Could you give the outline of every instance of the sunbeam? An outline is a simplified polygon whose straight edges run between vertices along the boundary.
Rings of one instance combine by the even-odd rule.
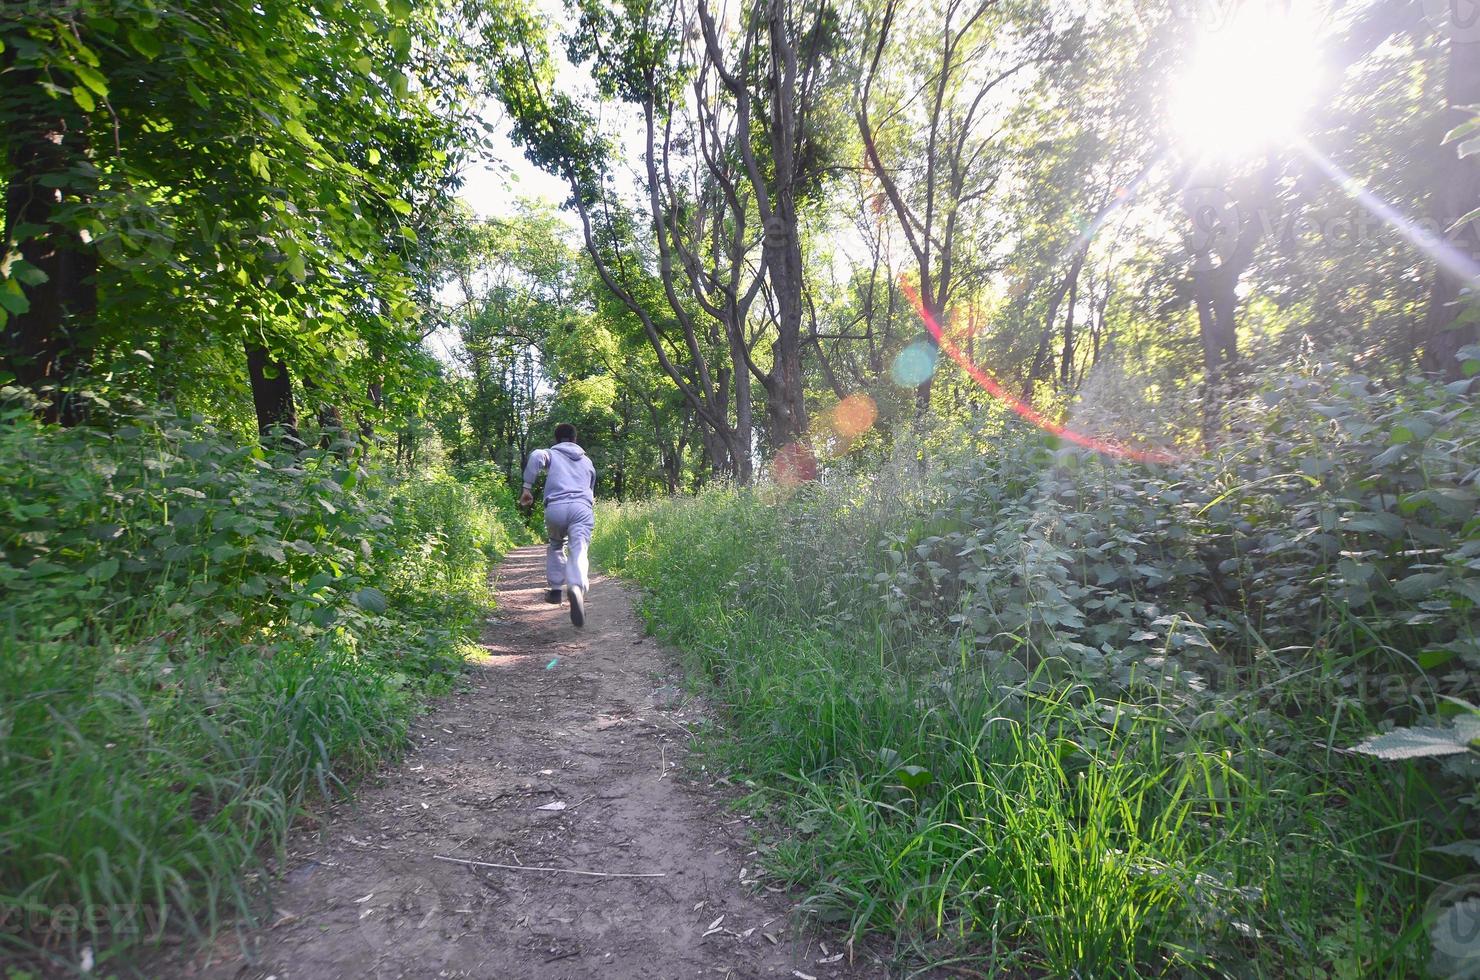
[[[1353,199],[1388,224],[1404,238],[1431,258],[1446,271],[1472,285],[1480,281],[1480,265],[1446,243],[1443,238],[1443,229],[1437,233],[1427,230],[1370,191],[1355,177],[1345,171],[1308,141],[1300,139],[1294,143],[1309,159],[1319,167]]]

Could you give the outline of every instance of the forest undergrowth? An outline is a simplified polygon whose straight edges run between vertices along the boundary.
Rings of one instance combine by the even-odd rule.
[[[0,629],[0,959],[106,970],[144,945],[204,934],[259,911],[267,871],[290,825],[405,744],[408,723],[428,696],[449,690],[489,603],[488,564],[526,535],[503,480],[483,472],[402,474],[371,463],[356,438],[328,432],[323,444],[270,453],[204,423],[155,410],[102,427],[65,429],[37,424],[29,406],[16,399],[0,406],[0,589],[6,598]]]
[[[607,508],[599,517],[595,554],[604,565],[643,584],[649,626],[682,649],[693,680],[724,706],[721,730],[706,742],[707,756],[753,790],[741,804],[772,817],[763,846],[770,871],[805,894],[804,910],[848,933],[890,936],[902,960],[1072,975],[1403,976],[1452,971],[1474,953],[1446,921],[1476,854],[1475,756],[1468,747],[1480,646],[1479,413],[1459,385],[1389,384],[1320,368],[1266,375],[1225,413],[1231,438],[1158,465],[1087,453],[992,413],[933,435],[926,443],[828,466],[818,482]]]

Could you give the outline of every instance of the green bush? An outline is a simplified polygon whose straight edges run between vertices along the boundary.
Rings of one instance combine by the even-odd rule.
[[[404,744],[408,722],[426,694],[446,690],[461,667],[461,652],[486,610],[488,562],[512,544],[502,499],[434,473],[401,480],[370,465],[356,445],[273,455],[223,436],[204,423],[158,414],[141,416],[111,430],[42,428],[22,405],[0,412],[0,762],[0,942],[18,956],[59,956],[72,962],[86,943],[102,965],[161,935],[212,928],[222,917],[253,912],[264,858],[272,856],[294,816]]]
[[[648,586],[644,615],[679,646],[725,706],[729,739],[714,742],[716,757],[753,778],[778,818],[768,863],[783,880],[807,888],[806,907],[854,932],[882,930],[930,961],[960,956],[1065,975],[1246,971],[1250,974],[1413,975],[1427,964],[1424,908],[1436,880],[1462,872],[1463,849],[1431,846],[1474,834],[1474,753],[1448,755],[1445,770],[1406,762],[1393,769],[1346,751],[1375,729],[1468,710],[1475,691],[1480,416],[1462,390],[1309,375],[1276,378],[1228,411],[1237,437],[1224,448],[1155,467],[1064,448],[1040,433],[987,418],[940,442],[958,447],[789,490],[712,491],[697,499],[608,509],[597,523],[596,558]]]

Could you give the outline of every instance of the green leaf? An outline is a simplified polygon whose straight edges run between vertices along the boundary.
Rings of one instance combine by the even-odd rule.
[[[366,586],[358,590],[353,597],[355,604],[366,611],[382,615],[387,609],[387,600],[384,594],[378,589],[370,586]]]
[[[71,88],[71,93],[74,100],[83,111],[89,113],[93,112],[96,108],[96,103],[92,94],[87,88],[80,86]]]
[[[1396,515],[1379,511],[1344,516],[1340,526],[1345,530],[1373,531],[1393,539],[1400,537],[1404,530],[1404,524],[1401,518]]]
[[[106,98],[108,94],[108,88],[106,80],[102,74],[92,67],[81,63],[75,63],[69,66],[73,73],[84,85],[98,96]]]
[[[30,307],[29,300],[24,294],[18,282],[14,279],[9,279],[0,284],[0,306],[10,313],[19,315],[28,311]]]
[[[1344,580],[1351,583],[1360,584],[1368,582],[1377,574],[1376,568],[1369,563],[1360,562],[1347,558],[1340,558],[1337,563],[1337,570]]]
[[[1443,144],[1448,144],[1464,138],[1480,130],[1480,118],[1474,118],[1455,126],[1446,133],[1441,142]]]
[[[131,28],[126,31],[128,39],[132,47],[147,59],[151,61],[158,57],[162,50],[162,45],[156,36],[150,31]]]
[[[1428,670],[1442,665],[1453,659],[1458,655],[1456,651],[1441,649],[1434,649],[1418,653],[1417,660],[1421,668]]]
[[[1480,208],[1477,208],[1463,215],[1450,226],[1450,230],[1460,227],[1480,217]]]
[[[67,617],[52,625],[48,631],[52,638],[59,638],[68,635],[77,629],[81,624],[79,620],[75,617]]]
[[[45,271],[29,263],[18,259],[12,265],[10,272],[12,276],[23,284],[29,286],[35,286],[49,281],[49,276]]]
[[[1480,345],[1474,344],[1462,347],[1455,355],[1461,362],[1462,373],[1467,377],[1473,377],[1480,372]],[[1480,215],[1480,209],[1477,209],[1476,215]]]
[[[289,257],[285,265],[286,269],[293,278],[299,281],[304,281],[307,277],[307,271],[304,256],[300,253],[296,253]]]
[[[1415,727],[1394,729],[1386,733],[1372,736],[1353,748],[1353,751],[1388,760],[1397,760],[1459,754],[1469,751],[1470,743],[1480,737],[1480,717],[1468,716],[1457,720],[1453,728]]]
[[[287,559],[286,553],[279,543],[268,541],[260,541],[253,544],[253,550],[262,555],[280,564],[285,563]]]
[[[282,126],[286,132],[303,145],[316,150],[320,145],[316,139],[311,135],[301,121],[294,119],[290,119]]]
[[[1415,599],[1433,594],[1448,583],[1449,578],[1446,573],[1438,572],[1421,572],[1407,576],[1394,584],[1394,589],[1397,594],[1407,599]]]
[[[1480,840],[1463,840],[1448,844],[1433,846],[1426,849],[1432,852],[1468,858],[1480,865]]]
[[[401,27],[395,27],[388,33],[387,38],[398,59],[404,59],[410,50],[411,44],[410,33]]]
[[[901,766],[897,771],[898,778],[903,785],[912,792],[917,792],[933,782],[933,774],[926,768],[915,765]]]
[[[87,577],[96,582],[108,581],[116,575],[119,569],[119,561],[115,557],[102,560],[87,571]]]

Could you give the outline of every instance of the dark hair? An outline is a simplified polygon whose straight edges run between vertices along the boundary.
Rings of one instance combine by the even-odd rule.
[[[577,441],[577,431],[575,426],[570,423],[560,423],[555,428],[554,433],[554,437],[557,443],[564,442],[569,442],[573,443]]]

